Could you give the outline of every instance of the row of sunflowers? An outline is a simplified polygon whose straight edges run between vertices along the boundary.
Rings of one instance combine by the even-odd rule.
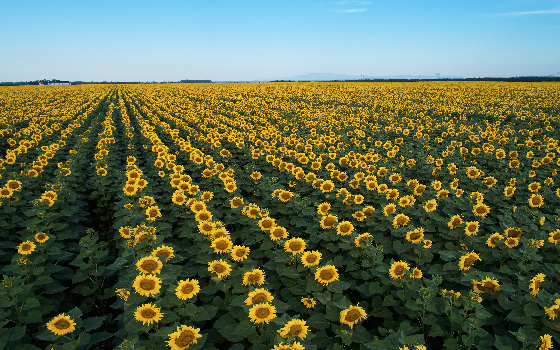
[[[558,260],[560,188],[555,183],[559,164],[558,118],[560,89],[552,84],[459,83],[381,84],[227,84],[8,88],[2,97],[7,107],[1,112],[0,174],[6,183],[0,191],[1,205],[3,294],[6,319],[0,332],[0,342],[7,349],[29,348],[68,349],[108,346],[123,349],[319,349],[552,348],[553,340],[560,341],[560,296],[557,291],[560,269]]]

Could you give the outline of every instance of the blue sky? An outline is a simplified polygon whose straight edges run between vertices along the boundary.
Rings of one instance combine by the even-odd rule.
[[[435,75],[471,77],[535,75],[557,75],[560,69],[560,0],[384,1],[249,0],[117,1],[61,1],[57,0],[41,1],[18,0],[0,2],[0,81],[21,81],[43,79],[98,81],[175,81],[183,79],[242,80],[275,79],[311,73],[330,73],[379,76],[398,75]]]

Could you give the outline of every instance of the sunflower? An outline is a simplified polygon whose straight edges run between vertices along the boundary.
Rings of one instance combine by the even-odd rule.
[[[389,200],[394,200],[398,198],[400,194],[399,193],[398,189],[391,189],[387,191],[386,199]]]
[[[475,216],[485,217],[490,211],[490,207],[482,203],[477,203],[473,208],[472,212],[473,212]]]
[[[477,221],[472,221],[470,222],[466,222],[465,229],[465,234],[469,236],[476,235],[477,235],[479,228],[479,222]]]
[[[486,277],[486,278],[480,281],[472,280],[471,283],[472,283],[474,292],[478,294],[482,294],[490,291],[493,292],[497,292],[500,290],[499,287],[499,281],[493,278]]]
[[[490,176],[491,177],[486,177],[482,183],[486,186],[490,188],[491,187],[495,184],[497,183],[497,181],[494,177]]]
[[[264,217],[258,221],[258,224],[261,230],[264,231],[268,231],[274,228],[276,224],[275,225],[275,220],[269,217]]]
[[[54,205],[54,201],[51,199],[47,197],[41,197],[40,200],[40,202],[48,204],[49,207],[52,207]]]
[[[284,327],[277,331],[281,337],[285,338],[289,338],[293,336],[304,340],[307,335],[308,329],[309,328],[304,320],[298,319],[292,319],[285,324]]]
[[[209,267],[208,266],[208,271],[217,274],[217,278],[220,279],[227,276],[232,272],[231,267],[226,261],[222,260],[215,260],[213,261],[208,263]]]
[[[327,181],[322,182],[320,186],[321,191],[324,193],[331,192],[334,188],[334,183],[330,180],[325,180]]]
[[[313,298],[309,298],[303,297],[301,300],[302,303],[308,308],[314,308],[316,304],[316,302]]]
[[[245,285],[257,284],[260,285],[264,284],[265,276],[265,275],[264,271],[260,270],[260,268],[259,268],[246,272],[244,275],[242,284]]]
[[[401,214],[396,215],[393,220],[392,224],[394,228],[397,228],[406,226],[410,220],[411,219],[407,216],[401,213]]]
[[[206,211],[206,205],[204,202],[200,201],[195,201],[190,205],[190,209],[194,214],[201,212]]]
[[[406,262],[400,261],[396,262],[393,262],[389,270],[389,275],[390,273],[391,278],[395,279],[399,278],[399,279],[405,275],[405,270],[409,270],[410,269],[409,265]]]
[[[287,238],[288,236],[287,230],[283,227],[279,226],[275,226],[270,232],[271,232],[270,237],[273,241],[278,241],[278,240]]]
[[[554,305],[548,308],[546,307],[544,308],[550,319],[554,320],[560,313],[560,299],[556,299]]]
[[[136,195],[136,194],[138,190],[138,186],[137,186],[134,184],[130,184],[128,185],[127,185],[123,188],[123,192],[128,196],[132,196]]]
[[[213,217],[211,212],[207,210],[205,210],[195,214],[195,220],[199,222],[210,221],[211,221]]]
[[[504,235],[511,238],[520,238],[522,234],[522,229],[518,228],[509,227],[504,230]]]
[[[35,250],[36,246],[33,242],[29,241],[24,241],[26,242],[22,242],[17,248],[18,248],[18,252],[19,254],[28,255],[32,253]]]
[[[216,228],[215,224],[213,222],[207,221],[201,221],[203,222],[199,222],[197,226],[200,232],[204,234],[205,235],[211,235],[212,233]]]
[[[423,243],[423,248],[427,249],[431,248],[431,247],[433,243],[431,240],[424,240]]]
[[[5,185],[5,187],[10,189],[15,192],[20,190],[22,186],[22,183],[18,180],[9,180]]]
[[[195,279],[185,279],[187,280],[183,280],[179,281],[177,288],[175,289],[176,293],[175,293],[178,298],[182,300],[190,299],[191,298],[195,296],[200,290],[199,282]]]
[[[174,192],[172,196],[172,202],[175,204],[180,205],[184,205],[186,202],[187,198],[183,192],[183,191],[178,190]]]
[[[354,241],[356,247],[360,247],[363,243],[365,246],[366,242],[373,240],[373,238],[367,231],[366,233],[360,234]]]
[[[122,288],[120,288],[116,290],[116,292],[120,298],[126,301],[130,295],[131,294],[129,290]]]
[[[401,175],[397,173],[393,173],[393,174],[389,176],[389,179],[392,184],[396,184],[402,180],[402,179]]]
[[[462,256],[459,261],[458,265],[460,270],[464,271],[469,270],[476,260],[482,261],[478,254],[473,251]]]
[[[403,207],[413,206],[416,200],[413,195],[408,195],[403,197],[399,200],[399,204],[402,208]]]
[[[384,184],[379,184],[378,186],[377,184],[377,189],[378,193],[384,193],[388,191],[389,190],[388,185]]]
[[[160,292],[161,284],[161,280],[154,275],[150,274],[147,275],[143,274],[142,275],[138,275],[135,279],[133,283],[133,287],[135,288],[136,292],[143,296],[154,296]]]
[[[245,304],[248,305],[254,305],[259,304],[263,302],[271,302],[274,298],[269,291],[263,288],[256,288],[255,290],[249,293],[247,299],[245,300]]]
[[[168,262],[168,260],[174,257],[174,251],[172,247],[164,246],[162,246],[157,248],[152,251],[152,256],[157,257],[161,256],[162,255],[166,255],[166,262]]]
[[[268,303],[262,303],[254,305],[250,310],[249,313],[250,320],[254,323],[269,323],[272,319],[276,318],[276,308]]]
[[[517,238],[513,238],[511,237],[507,239],[506,240],[504,243],[508,248],[513,248],[519,245],[519,239]]]
[[[317,269],[315,273],[315,279],[320,283],[324,284],[328,284],[336,280],[339,280],[339,275],[336,268],[332,265],[327,265],[325,266]]]
[[[406,233],[406,240],[414,244],[416,244],[420,242],[423,239],[424,235],[424,229],[422,228],[418,228],[416,229],[415,229]]]
[[[46,242],[49,238],[49,236],[42,232],[35,234],[35,239],[38,243],[42,243]]]
[[[211,246],[214,250],[215,253],[228,253],[230,252],[233,245],[232,241],[226,236],[226,237],[222,236],[222,237],[217,238],[212,241]]]
[[[301,261],[304,266],[307,267],[318,265],[322,256],[322,254],[318,251],[306,251],[301,257]]]
[[[410,277],[413,278],[418,279],[422,278],[423,274],[421,270],[417,268],[414,268],[412,272],[410,273]]]
[[[541,273],[539,273],[534,277],[532,278],[529,287],[531,289],[530,293],[532,296],[536,296],[539,292],[541,283],[544,282],[544,277],[545,279],[546,275]]]
[[[359,307],[359,303],[355,306],[351,305],[350,307],[340,312],[340,323],[349,325],[351,329],[352,327],[362,319],[365,319],[367,316],[365,311],[363,308]]]
[[[537,194],[533,194],[528,200],[529,205],[534,208],[540,208],[543,204],[543,198],[542,196]]]
[[[317,208],[317,213],[321,215],[327,215],[328,211],[329,209],[330,211],[331,205],[328,203],[324,202],[320,204],[319,205]]]
[[[177,331],[169,334],[170,339],[167,341],[167,345],[173,350],[185,350],[189,348],[191,344],[196,344],[198,339],[202,337],[199,333],[201,329],[183,325],[177,327]]]
[[[53,333],[58,336],[67,334],[73,332],[75,328],[76,323],[68,316],[63,313],[61,313],[46,324],[47,329]]]
[[[463,223],[461,215],[455,215],[451,217],[448,223],[448,226],[450,230],[453,230],[457,228],[457,226]]]
[[[162,216],[158,206],[151,206],[147,208],[145,213],[146,215],[146,219],[150,221],[155,221],[156,218]]]
[[[284,249],[288,252],[292,253],[294,255],[301,253],[305,250],[306,246],[306,244],[304,240],[300,238],[292,238],[288,240],[287,240],[284,245]]]
[[[454,292],[454,290],[448,290],[444,289],[442,290],[442,294],[445,298],[448,294],[450,297],[454,297],[453,296],[458,299],[461,295],[461,293],[459,292]]]
[[[235,197],[230,200],[230,204],[231,208],[235,209],[244,204],[243,198],[239,197]]]
[[[508,186],[506,187],[505,187],[503,192],[504,196],[508,197],[512,197],[514,195],[516,188],[512,186]]]
[[[157,258],[152,256],[148,256],[139,260],[136,264],[137,269],[142,273],[149,274],[153,273],[154,274],[159,274],[161,271],[162,266],[163,268],[163,263]]]
[[[505,237],[497,233],[493,233],[486,241],[486,243],[489,247],[494,248],[497,246],[496,241],[499,241],[503,239]]]
[[[289,191],[281,191],[278,196],[280,200],[281,201],[285,203],[289,201],[293,195],[293,193]]]
[[[540,336],[540,344],[538,350],[548,350],[553,348],[552,340],[552,336],[548,334],[543,335],[545,336]]]
[[[436,210],[437,206],[438,205],[436,200],[435,199],[431,199],[425,203],[424,208],[426,212],[431,212]]]
[[[230,234],[228,230],[224,227],[220,227],[222,226],[218,227],[217,227],[211,232],[210,237],[212,240],[222,237],[229,238]]]
[[[231,255],[232,259],[238,262],[247,259],[250,249],[249,247],[236,245],[232,247]]]
[[[415,186],[413,193],[416,196],[422,196],[426,188],[426,185],[420,184],[419,184]]]
[[[337,226],[337,230],[336,228],[337,234],[337,235],[341,235],[344,236],[349,235],[353,232],[354,228],[354,226],[348,221],[341,221]]]
[[[559,241],[560,243],[560,229],[556,229],[556,230],[549,233],[548,241],[551,243],[553,243],[556,245]]]
[[[137,307],[134,315],[136,320],[143,322],[144,326],[146,324],[150,325],[152,323],[156,323],[160,321],[163,317],[163,313],[161,312],[161,308],[155,307],[155,305],[150,303],[146,304],[143,304]]]
[[[383,208],[383,212],[384,216],[388,216],[392,214],[396,211],[396,205],[392,203],[387,205]]]
[[[529,191],[534,193],[538,192],[538,191],[541,187],[540,183],[538,182],[533,182],[528,185],[528,187]]]
[[[537,248],[537,249],[542,247],[544,244],[544,240],[537,240],[531,239],[530,244],[532,246],[538,247]]]

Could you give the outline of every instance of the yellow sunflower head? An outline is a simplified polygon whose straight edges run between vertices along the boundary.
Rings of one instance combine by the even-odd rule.
[[[276,317],[276,308],[267,302],[266,303],[262,303],[254,305],[250,310],[249,313],[250,320],[254,323],[260,324],[261,323],[268,323]]]
[[[152,323],[156,323],[160,321],[163,317],[163,313],[161,312],[161,308],[155,307],[155,305],[150,303],[146,304],[142,304],[141,306],[138,306],[135,312],[135,320],[140,321],[145,325],[146,324],[151,325]]]
[[[75,328],[76,323],[69,316],[62,313],[55,317],[50,321],[46,324],[47,328],[53,333],[58,336],[67,334],[73,332]]]
[[[355,306],[351,305],[350,307],[340,312],[340,323],[349,325],[351,329],[352,327],[362,319],[365,319],[367,316],[365,310],[357,305]]]
[[[184,300],[189,299],[193,297],[200,291],[200,287],[198,281],[194,279],[185,279],[187,280],[183,280],[179,281],[177,288],[175,289],[176,293],[175,293],[178,298],[182,300]]]
[[[326,285],[334,281],[339,280],[339,275],[337,269],[332,265],[327,265],[317,269],[315,273],[315,278],[318,282]]]
[[[177,327],[177,331],[169,334],[170,339],[167,341],[167,345],[173,350],[185,350],[189,348],[191,344],[196,344],[198,339],[203,336],[199,334],[200,330],[201,329],[183,325]]]
[[[306,246],[306,244],[304,240],[298,237],[299,238],[292,238],[286,241],[284,245],[285,250],[290,253],[294,255],[301,253],[305,250]]]
[[[163,264],[158,258],[151,256],[146,256],[148,257],[141,258],[136,264],[137,269],[142,273],[149,274],[159,274],[161,271],[162,266],[163,268]]]

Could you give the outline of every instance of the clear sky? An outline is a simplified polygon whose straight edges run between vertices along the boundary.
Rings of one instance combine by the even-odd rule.
[[[538,75],[557,75],[560,70],[560,0],[426,0],[323,1],[319,0],[239,0],[125,1],[83,0],[61,1],[1,0],[0,5],[0,81],[23,81],[41,79],[97,81],[175,81],[183,79],[242,80],[275,79],[311,73],[330,73],[379,76],[394,75],[435,75],[468,77]]]

